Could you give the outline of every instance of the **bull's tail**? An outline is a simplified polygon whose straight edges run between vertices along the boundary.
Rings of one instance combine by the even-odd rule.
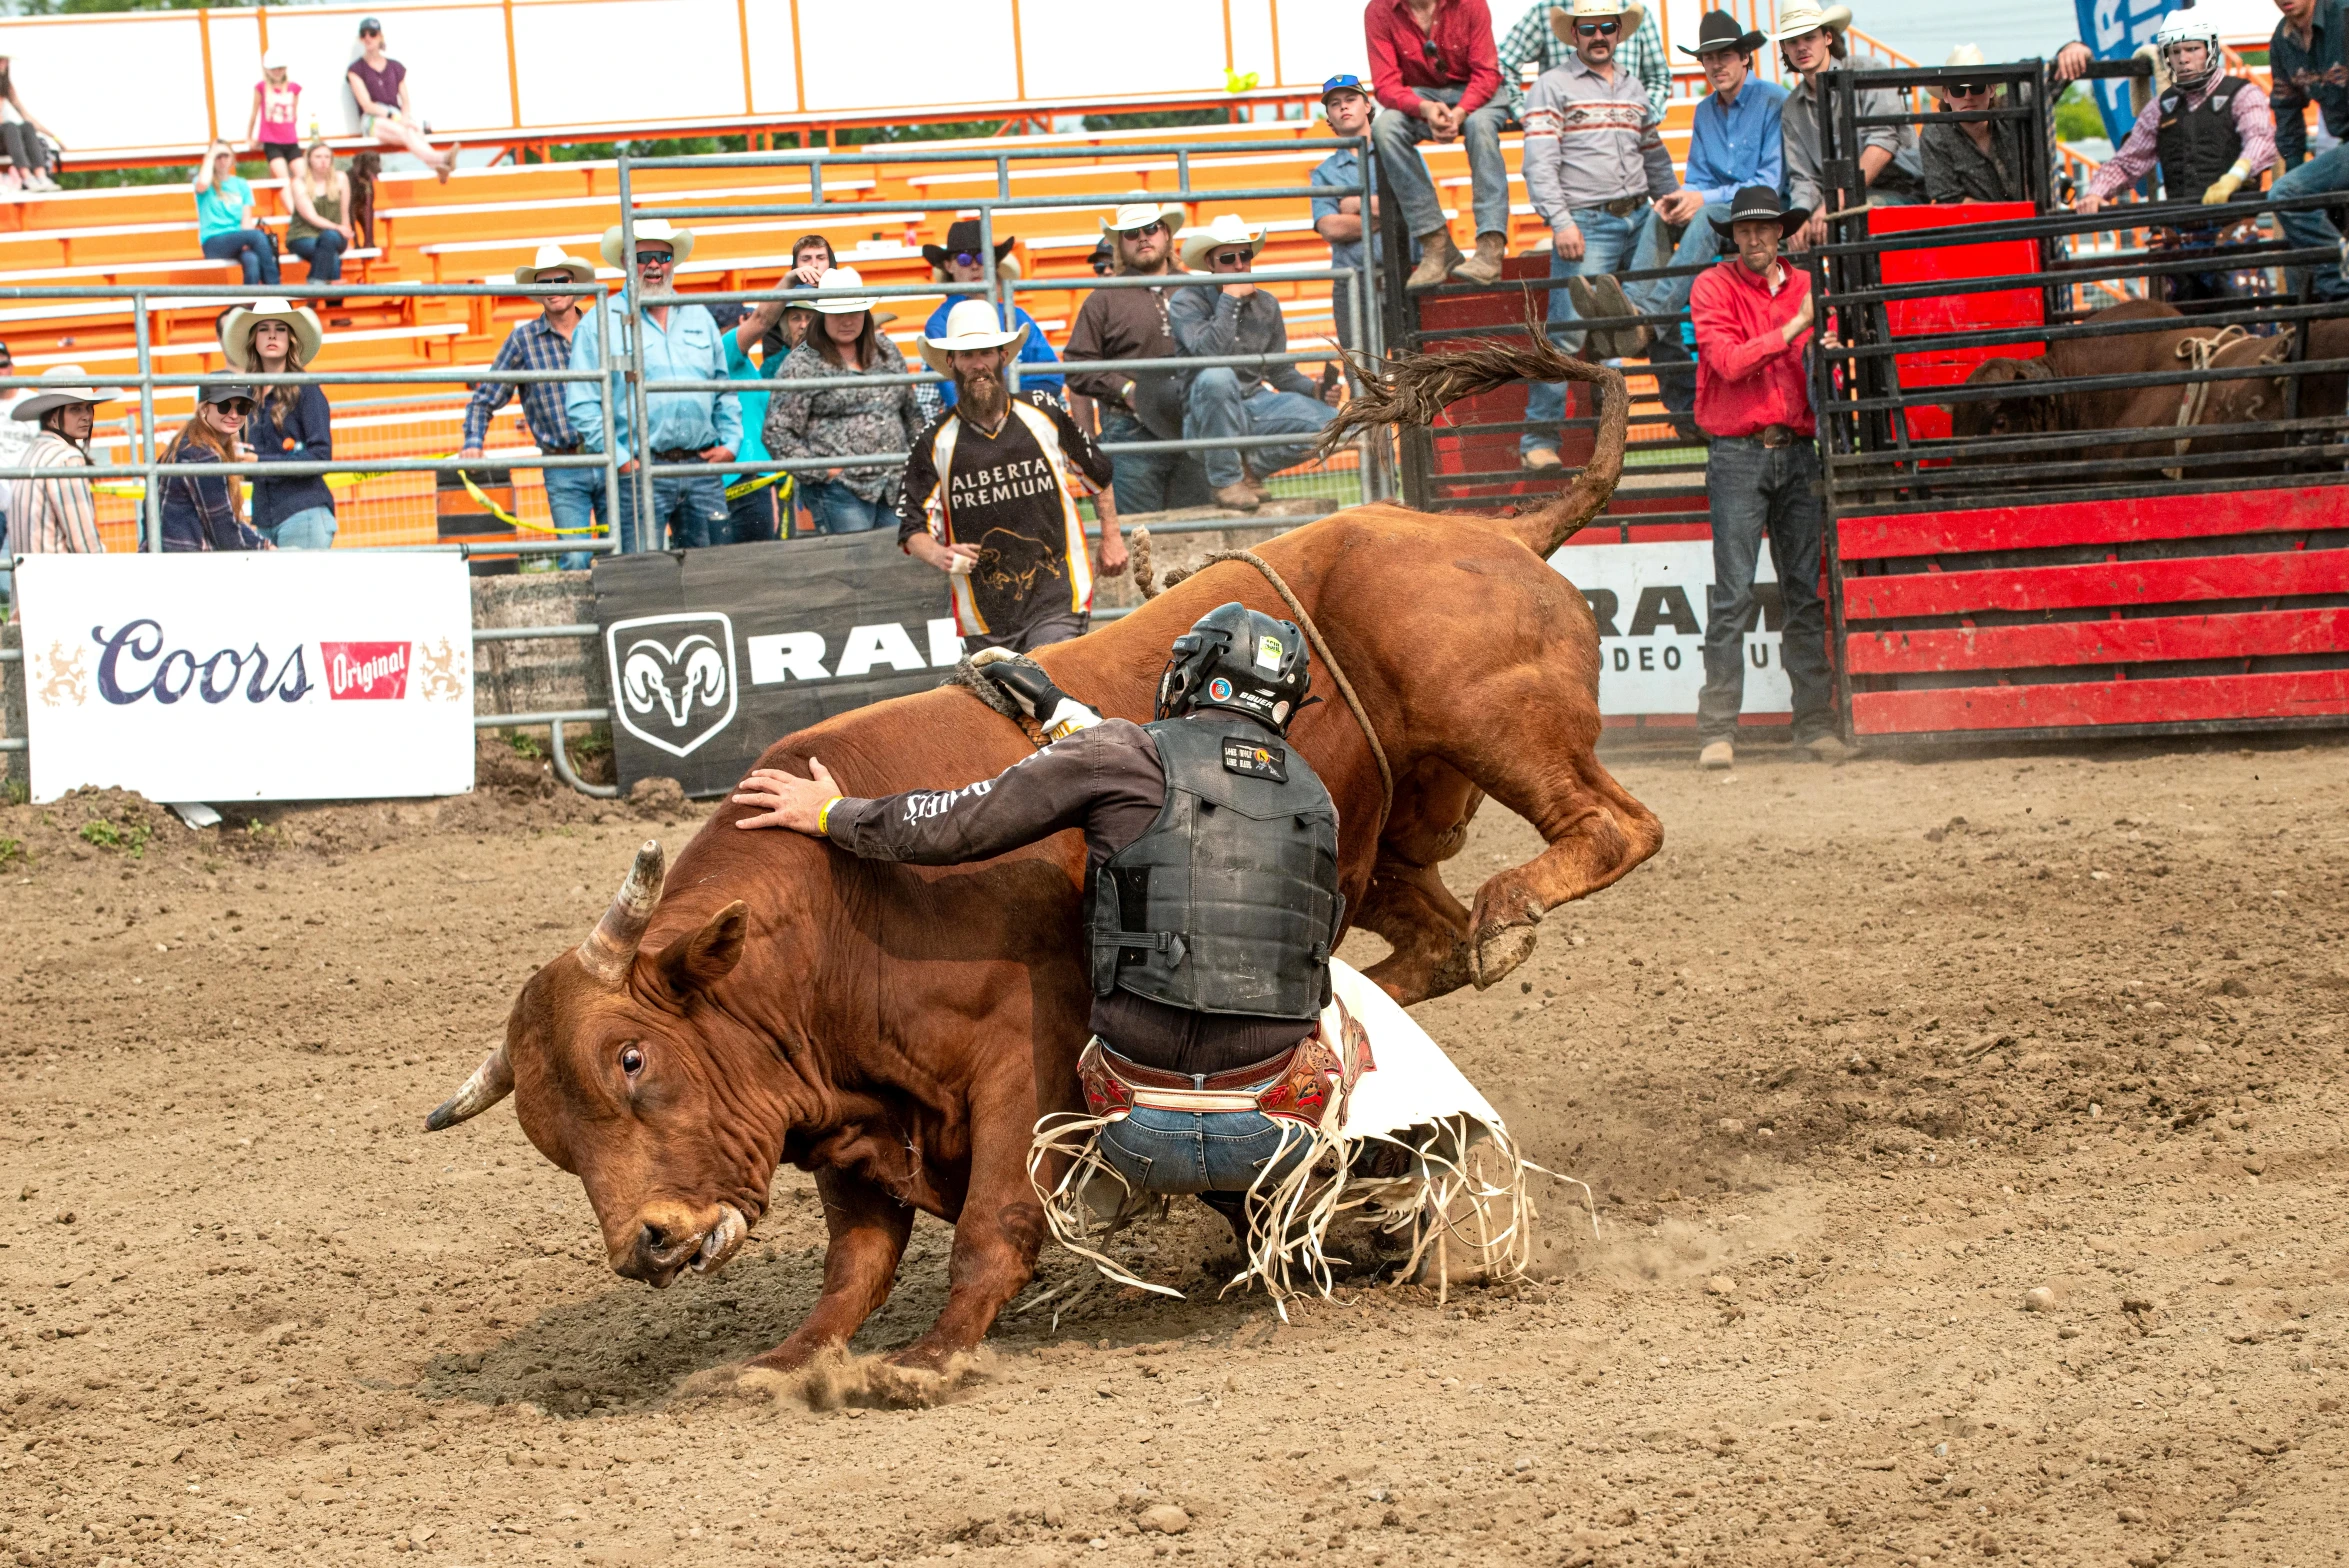
[[[1386,427],[1431,427],[1449,405],[1518,380],[1586,382],[1599,387],[1601,408],[1595,451],[1554,502],[1492,523],[1545,558],[1596,516],[1612,496],[1622,469],[1627,433],[1628,397],[1624,377],[1614,369],[1566,355],[1551,342],[1541,324],[1529,312],[1526,340],[1473,345],[1451,352],[1395,356],[1384,362],[1355,357],[1363,386],[1322,434],[1316,455],[1328,456],[1365,431],[1383,440]]]

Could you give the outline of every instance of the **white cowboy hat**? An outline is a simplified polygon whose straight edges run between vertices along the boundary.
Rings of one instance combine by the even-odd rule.
[[[1569,5],[1552,4],[1549,11],[1550,25],[1555,36],[1571,45],[1574,40],[1572,24],[1575,19],[1622,18],[1618,38],[1626,40],[1642,26],[1645,16],[1644,9],[1639,3],[1620,3],[1616,0],[1571,0]]]
[[[1987,64],[1984,54],[1978,45],[1969,43],[1960,45],[1952,50],[1944,62],[1946,67],[1960,67],[1979,66]]]
[[[957,301],[947,313],[944,337],[924,337],[920,342],[922,357],[932,369],[942,375],[952,376],[949,355],[956,351],[972,351],[1009,347],[1014,361],[1030,330],[1026,321],[1013,330],[1004,330],[996,308],[984,299],[968,298]],[[1007,370],[1006,384],[1016,389],[1016,370]]]
[[[1784,0],[1778,12],[1776,29],[1769,35],[1772,42],[1780,42],[1822,29],[1837,32],[1847,31],[1853,19],[1850,8],[1839,5],[1822,8],[1813,0]]]
[[[1206,270],[1205,257],[1207,252],[1233,245],[1245,246],[1252,258],[1262,250],[1268,230],[1261,228],[1253,229],[1237,214],[1218,215],[1209,225],[1185,236],[1181,243],[1181,258],[1185,268],[1194,271]]]
[[[1183,205],[1148,200],[1118,205],[1112,218],[1102,220],[1101,227],[1105,234],[1123,233],[1142,228],[1154,222],[1165,221],[1171,230],[1180,226],[1188,215]]]
[[[537,281],[537,273],[563,269],[576,283],[591,283],[595,278],[595,269],[592,263],[571,256],[558,244],[540,245],[533,262],[513,269],[514,281],[519,284],[530,284]]]
[[[836,266],[823,273],[816,286],[818,291],[838,291],[843,297],[801,302],[818,312],[830,315],[859,313],[872,310],[876,301],[868,297],[852,296],[847,292],[864,286],[860,273],[852,267]]]
[[[294,337],[293,365],[306,367],[318,354],[323,338],[322,326],[316,312],[307,306],[296,306],[283,299],[262,299],[249,306],[240,305],[230,310],[220,322],[218,335],[224,357],[232,370],[249,373],[259,368],[251,356],[251,338],[254,327],[265,321],[276,321],[288,326]]]
[[[264,71],[285,68],[285,61],[280,53],[273,51],[263,52],[261,59],[261,67]]]
[[[103,403],[125,396],[120,388],[99,388],[83,384],[88,372],[78,365],[66,364],[51,367],[42,374],[42,389],[23,388],[10,413],[13,420],[31,421],[56,408],[75,403]],[[46,384],[51,382],[66,383],[52,390]]]
[[[693,251],[695,239],[693,230],[676,228],[667,219],[651,218],[638,222],[633,231],[637,242],[655,241],[671,244],[675,265],[682,266]],[[633,260],[622,253],[623,230],[621,225],[613,225],[604,232],[599,250],[607,263],[626,272],[631,270]]]

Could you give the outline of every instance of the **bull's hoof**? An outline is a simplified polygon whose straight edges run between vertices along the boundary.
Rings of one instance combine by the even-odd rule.
[[[1510,973],[1531,955],[1538,938],[1537,925],[1529,921],[1504,925],[1480,934],[1474,945],[1472,960],[1472,980],[1478,990],[1486,989]]]
[[[838,1342],[795,1337],[744,1363],[745,1367],[787,1374],[801,1372],[817,1355],[828,1350],[837,1351],[843,1348]]]

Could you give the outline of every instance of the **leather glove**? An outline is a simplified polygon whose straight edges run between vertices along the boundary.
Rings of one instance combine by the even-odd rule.
[[[1028,717],[1037,721],[1045,732],[1048,743],[1099,723],[1100,714],[1065,694],[1035,661],[999,648],[982,650],[972,658],[973,667],[995,683]]]
[[[2229,201],[2244,183],[2244,177],[2230,171],[2211,184],[2201,196],[2201,204],[2222,204]]]

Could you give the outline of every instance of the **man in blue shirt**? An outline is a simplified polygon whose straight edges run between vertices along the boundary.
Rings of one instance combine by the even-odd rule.
[[[1376,231],[1376,159],[1368,164],[1373,195],[1371,212],[1365,213],[1360,195],[1318,194],[1311,199],[1311,216],[1316,232],[1329,243],[1332,269],[1359,268],[1362,263],[1364,234],[1369,232],[1374,256],[1380,251]],[[1342,74],[1324,80],[1321,103],[1332,136],[1367,136],[1376,107],[1365,84],[1354,74]],[[1359,192],[1363,185],[1364,161],[1356,150],[1345,149],[1332,153],[1311,171],[1310,186]],[[1355,348],[1353,279],[1339,278],[1331,286],[1336,336],[1342,348]]]
[[[1027,311],[1007,301],[1008,308],[998,309],[1002,331],[1018,331],[1023,324],[1029,329],[1017,352],[1019,390],[1042,389],[1065,402],[1065,382],[1063,376],[1042,372],[1038,367],[1059,368],[1060,361],[1041,328]],[[944,246],[923,245],[923,251],[933,270],[933,280],[974,283],[985,280],[985,259],[982,252],[980,223],[974,219],[958,220],[949,227]],[[1021,266],[1011,253],[1016,236],[1000,238],[992,248],[998,276],[1012,280],[1020,276]],[[952,295],[943,300],[925,324],[924,337],[936,339],[947,337],[947,317],[953,305],[971,295]],[[951,378],[934,387],[942,407],[952,407],[957,395]]]
[[[564,408],[586,451],[603,452],[607,437],[621,455],[620,553],[665,548],[695,548],[733,542],[722,467],[735,459],[742,437],[740,410],[734,393],[666,392],[647,396],[649,431],[641,444],[632,439],[632,395],[621,377],[608,438],[600,382],[568,382]],[[729,374],[719,328],[706,306],[663,305],[644,310],[648,330],[636,373],[648,381],[728,379]],[[633,267],[635,288],[604,300],[604,335],[616,353],[630,352],[629,303],[639,293],[669,293],[675,267],[689,258],[695,236],[658,218],[636,224],[634,256],[622,257],[620,225],[606,230],[601,248],[608,265]],[[645,519],[639,540],[636,466],[644,458],[660,464],[697,462],[714,465],[707,473],[656,477],[652,484],[653,515]],[[597,332],[582,329],[574,335],[569,368],[599,372],[602,365]]]
[[[2340,0],[2276,0],[2282,16],[2271,40],[2269,57],[2272,85],[2270,97],[2279,163],[2286,170],[2269,189],[2271,200],[2349,191],[2349,7]],[[2331,208],[2315,208],[2278,214],[2288,243],[2296,248],[2336,245],[2342,238]],[[2338,264],[2314,267],[2313,297],[2329,300],[2349,298],[2349,287]],[[2324,128],[2339,144],[2316,156],[2308,155],[2305,112],[2311,101],[2319,106]]]

